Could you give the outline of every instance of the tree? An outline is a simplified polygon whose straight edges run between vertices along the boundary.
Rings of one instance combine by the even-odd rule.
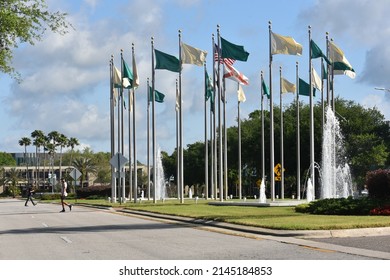
[[[54,12],[49,11],[47,6],[44,0],[4,0],[0,2],[0,71],[5,73],[19,80],[21,75],[12,67],[13,49],[18,48],[19,43],[28,43],[33,46],[38,41],[42,40],[43,36],[47,30],[63,35],[67,33],[69,28],[73,26],[66,20],[67,14],[58,11]]]
[[[4,152],[0,152],[0,166],[16,166],[16,162],[14,158],[13,158],[11,154]]]
[[[73,160],[74,147],[79,145],[79,142],[77,138],[71,137],[70,137],[68,141],[68,147],[72,148],[71,149],[70,161],[70,165],[72,164]]]
[[[19,141],[19,145],[22,146],[24,146],[24,162],[26,165],[26,180],[28,184],[28,161],[26,160],[27,152],[27,146],[31,145],[31,139],[27,137],[22,137]]]
[[[68,146],[68,138],[63,134],[59,134],[57,138],[57,142],[59,147],[60,147],[60,156],[59,173],[59,180],[61,180],[62,176],[62,170],[61,172],[62,166],[62,160],[63,154],[62,152],[64,147]]]
[[[50,157],[50,163],[52,171],[51,174],[51,178],[52,192],[54,192],[54,187],[55,183],[54,176],[54,164],[55,148],[56,150],[55,144],[48,141],[46,144],[46,150],[47,150]],[[48,139],[49,141],[49,138]]]
[[[187,145],[187,149],[183,150],[184,164],[184,184],[192,185],[204,183],[205,173],[204,169],[205,159],[204,160],[205,147],[203,142],[195,142],[197,143]]]
[[[9,193],[14,197],[20,194],[20,190],[17,186],[18,183],[20,179],[20,171],[15,168],[11,168],[7,173],[6,171],[5,182],[10,184],[10,186],[8,190],[8,194]]]
[[[39,187],[39,180],[38,176],[39,172],[39,166],[40,162],[39,161],[39,157],[40,147],[44,145],[44,140],[45,142],[44,135],[43,131],[39,130],[35,130],[31,133],[31,137],[35,140],[33,140],[33,144],[36,148],[35,155],[36,175],[36,179],[35,177],[36,183]]]
[[[86,156],[81,156],[83,157],[76,158],[73,163],[74,166],[79,170],[81,174],[80,179],[80,184],[82,188],[83,186],[84,181],[88,180],[89,176],[90,173],[95,174],[96,174],[97,170],[96,166],[91,158]]]
[[[93,154],[91,158],[93,163],[96,167],[96,173],[97,177],[96,182],[99,183],[110,183],[111,181],[111,170],[109,162],[111,158],[111,153],[107,152],[100,152]]]

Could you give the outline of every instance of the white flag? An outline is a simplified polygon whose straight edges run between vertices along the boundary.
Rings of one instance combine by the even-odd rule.
[[[320,90],[322,89],[322,81],[318,74],[314,68],[312,68],[312,73],[311,71],[312,77],[312,85],[316,88]]]

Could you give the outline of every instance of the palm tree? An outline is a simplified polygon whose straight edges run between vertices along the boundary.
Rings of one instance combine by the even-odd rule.
[[[79,142],[77,138],[71,137],[70,136],[68,143],[68,147],[72,148],[71,149],[70,165],[73,161],[73,157],[74,147],[79,145]]]
[[[44,157],[43,164],[44,162],[43,171],[43,177],[44,181],[43,186],[45,189],[46,183],[45,175],[46,165],[46,151],[48,151],[47,145],[49,144],[49,140],[48,136],[44,135],[42,139],[42,144],[44,153]]]
[[[31,133],[31,137],[35,140],[33,140],[33,144],[36,148],[35,155],[36,162],[35,160],[36,170],[36,174],[35,178],[37,186],[39,186],[39,166],[40,164],[39,159],[40,147],[44,145],[44,135],[43,131],[39,130],[35,130]]]
[[[54,173],[54,164],[55,148],[55,144],[49,142],[46,144],[46,148],[50,157],[50,162],[52,169],[52,194],[54,191]]]
[[[74,160],[73,165],[79,170],[81,174],[80,179],[80,184],[82,188],[84,180],[88,179],[90,173],[95,174],[97,173],[97,167],[91,158],[83,157],[79,157]]]
[[[15,168],[13,168],[9,170],[6,175],[5,181],[10,183],[10,187],[9,190],[13,197],[14,197],[19,194],[19,189],[17,188],[17,184],[20,179],[20,171]]]
[[[61,172],[62,166],[62,153],[63,147],[69,146],[68,145],[68,139],[64,134],[60,134],[57,139],[58,146],[60,146],[60,156],[59,173],[59,180],[61,180],[62,176],[62,170]]]
[[[60,135],[57,131],[50,131],[52,132],[48,133],[49,142],[48,149],[51,160],[52,172],[52,176],[54,176],[54,161],[55,157],[56,149],[58,145],[58,139]],[[54,185],[54,179],[53,181],[53,185]],[[53,189],[54,186],[52,186]]]
[[[31,139],[27,137],[22,137],[19,141],[19,145],[22,146],[24,146],[24,162],[26,165],[26,180],[28,184],[28,163],[26,159],[27,151],[27,146],[31,145]]]

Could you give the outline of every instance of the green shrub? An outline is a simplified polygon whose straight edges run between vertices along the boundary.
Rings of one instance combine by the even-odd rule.
[[[309,213],[309,204],[300,204],[295,207],[295,211],[299,213]]]
[[[42,200],[56,200],[61,198],[61,197],[60,193],[42,193],[42,194],[38,196],[37,195],[33,196],[36,198],[40,198]]]
[[[373,198],[382,199],[390,198],[390,170],[388,169],[380,169],[373,171],[367,172],[366,177],[366,184],[369,192],[369,196]]]
[[[349,197],[347,198],[340,198],[322,199],[310,202],[309,204],[299,205],[295,208],[296,212],[316,214],[329,215],[369,215],[371,210],[385,203],[380,200],[373,199],[365,197],[356,199]]]
[[[111,185],[101,185],[97,186],[92,186],[84,188],[81,188],[77,190],[77,197],[80,198],[84,198],[84,199],[93,197],[96,198],[105,198],[111,196]]]

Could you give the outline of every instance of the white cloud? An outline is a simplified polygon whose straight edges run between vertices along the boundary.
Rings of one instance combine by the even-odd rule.
[[[382,93],[378,92],[377,94],[369,94],[363,99],[361,103],[364,107],[369,108],[376,108],[380,111],[382,112],[385,117],[385,119],[389,120],[390,118],[390,93],[386,92]]]

